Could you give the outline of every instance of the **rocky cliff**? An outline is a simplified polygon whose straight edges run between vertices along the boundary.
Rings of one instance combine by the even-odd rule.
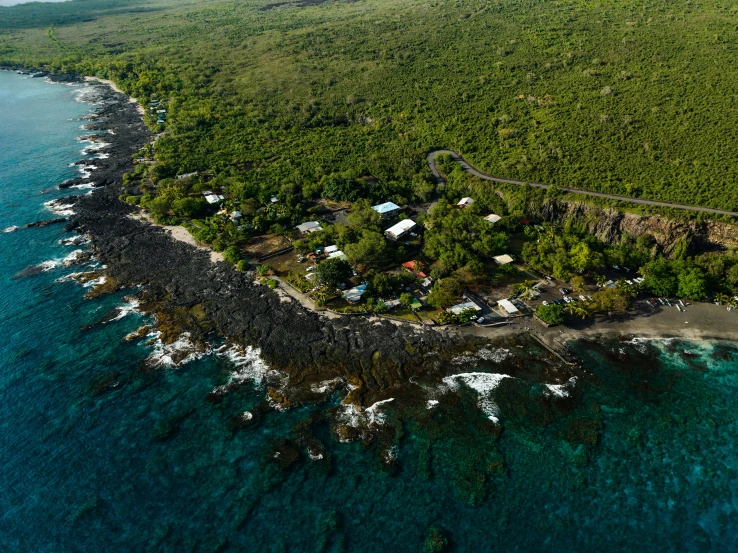
[[[535,208],[534,215],[545,221],[561,224],[571,219],[584,225],[588,231],[604,241],[610,243],[618,242],[623,235],[627,234],[635,238],[645,234],[653,236],[665,253],[669,254],[680,241],[685,241],[691,253],[732,248],[738,248],[738,223],[731,224],[708,220],[692,221],[673,219],[657,215],[640,215],[632,213],[626,213],[614,208],[608,208],[577,201],[567,201],[559,199],[545,201]]]

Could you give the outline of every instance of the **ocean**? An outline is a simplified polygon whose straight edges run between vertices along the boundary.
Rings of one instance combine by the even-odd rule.
[[[381,463],[375,443],[339,442],[323,414],[344,398],[339,390],[325,403],[269,413],[247,429],[233,424],[234,418],[255,408],[264,399],[264,366],[253,351],[240,358],[222,349],[177,366],[168,365],[155,335],[126,340],[126,336],[152,321],[136,311],[128,290],[96,298],[84,297],[90,289],[68,276],[88,267],[64,264],[86,245],[60,243],[72,237],[61,224],[25,229],[25,223],[58,217],[44,205],[57,198],[87,190],[58,191],[57,184],[80,175],[73,162],[82,158],[83,117],[93,109],[94,94],[88,87],[56,84],[0,71],[0,232],[0,247],[0,550],[11,552],[245,551],[306,552],[440,551],[445,539],[448,551],[598,551],[602,553],[629,551],[729,552],[738,550],[738,349],[731,344],[651,340],[580,341],[572,345],[584,362],[574,380],[552,385],[550,371],[525,339],[459,358],[449,371],[467,376],[449,379],[433,404],[409,414],[394,401],[375,408],[374,424],[391,426],[395,469]],[[294,444],[305,428],[326,447],[323,459]],[[209,400],[211,391],[236,380],[242,384],[219,402]]]

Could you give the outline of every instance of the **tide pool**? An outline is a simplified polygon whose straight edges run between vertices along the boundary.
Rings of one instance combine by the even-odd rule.
[[[96,324],[125,303],[128,291],[86,300],[87,288],[64,276],[86,267],[49,264],[49,270],[26,278],[12,278],[27,267],[62,259],[83,246],[58,243],[71,235],[60,225],[23,229],[25,223],[56,217],[43,203],[83,190],[59,192],[55,185],[80,173],[68,164],[82,158],[83,116],[95,107],[80,98],[94,99],[85,87],[59,85],[0,71],[0,228],[21,227],[0,235],[0,550],[13,552],[244,551],[421,552],[431,525],[441,529],[453,551],[644,551],[729,552],[738,550],[738,350],[733,345],[671,341],[579,342],[574,346],[585,365],[570,392],[577,401],[546,418],[533,402],[519,403],[529,388],[499,387],[494,398],[502,432],[494,433],[474,394],[439,394],[437,406],[400,417],[396,402],[381,407],[395,431],[397,471],[389,471],[380,463],[375,444],[339,443],[322,413],[344,399],[338,391],[324,404],[271,412],[247,429],[237,429],[233,419],[253,410],[265,397],[259,374],[266,370],[252,355],[239,360],[212,353],[178,367],[154,366],[145,362],[157,349],[145,339],[125,340],[125,336],[151,321],[133,311],[103,324]],[[305,448],[294,445],[305,428],[327,448],[324,459],[313,459]],[[474,372],[507,373],[511,356],[499,355],[475,363]],[[244,383],[216,403],[209,394],[240,377]],[[295,462],[281,462],[279,456],[297,450]],[[471,368],[459,363],[454,372],[468,374]]]

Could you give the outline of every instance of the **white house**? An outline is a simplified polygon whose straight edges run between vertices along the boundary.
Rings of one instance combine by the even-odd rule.
[[[519,312],[518,308],[508,299],[502,299],[497,302],[499,307],[508,315],[513,315]]]
[[[331,254],[335,252],[339,251],[337,245],[333,245],[325,247],[324,252],[327,255]]]
[[[483,218],[484,220],[493,224],[499,221],[502,217],[496,214],[493,213],[488,215]]]
[[[467,309],[472,309],[477,312],[481,312],[482,308],[471,300],[455,305],[447,310],[455,315],[460,315],[464,311],[469,310]]]
[[[211,191],[204,191],[203,194],[208,204],[216,204],[224,200],[224,196],[217,194],[216,194]]]
[[[306,222],[301,224],[296,227],[302,234],[306,234],[322,230],[322,228],[317,221]]]
[[[507,254],[493,257],[493,260],[499,265],[504,265],[514,262],[513,258],[510,255]]]
[[[401,208],[392,202],[386,202],[381,204],[373,206],[372,209],[379,213],[382,218],[391,218],[399,212]]]
[[[391,240],[397,240],[416,226],[416,223],[410,219],[405,219],[386,230],[384,234]]]
[[[457,204],[458,207],[467,207],[473,204],[474,200],[473,199],[469,197],[465,197],[460,200]]]

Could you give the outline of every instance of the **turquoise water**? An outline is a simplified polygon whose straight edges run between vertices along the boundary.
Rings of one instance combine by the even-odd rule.
[[[390,404],[384,410],[398,462],[394,472],[380,463],[376,444],[338,443],[323,413],[342,398],[338,393],[327,404],[269,413],[248,429],[232,431],[234,417],[260,403],[265,395],[255,367],[247,363],[239,369],[254,376],[218,403],[207,400],[210,391],[230,381],[237,365],[222,356],[209,355],[175,368],[151,367],[152,346],[122,338],[149,321],[134,312],[113,321],[83,329],[125,302],[125,292],[89,300],[81,284],[60,278],[81,268],[58,266],[32,277],[12,279],[23,268],[63,258],[77,247],[57,243],[68,235],[57,225],[0,234],[0,443],[0,542],[2,551],[76,552],[97,551],[420,551],[431,524],[442,529],[455,551],[738,551],[738,352],[732,345],[652,342],[576,344],[588,372],[579,375],[570,399],[559,403],[541,399],[540,382],[551,380],[545,366],[526,358],[514,369],[511,357],[477,363],[474,370],[517,374],[494,392],[503,432],[498,433],[478,408],[474,393],[440,393],[438,407],[412,413]],[[91,107],[76,100],[81,89],[0,72],[0,229],[54,217],[42,204],[63,195],[53,185],[78,174],[69,163],[80,158],[80,119]],[[323,460],[312,460],[298,438],[306,427],[327,449]],[[300,458],[284,470],[274,456],[293,449]]]

